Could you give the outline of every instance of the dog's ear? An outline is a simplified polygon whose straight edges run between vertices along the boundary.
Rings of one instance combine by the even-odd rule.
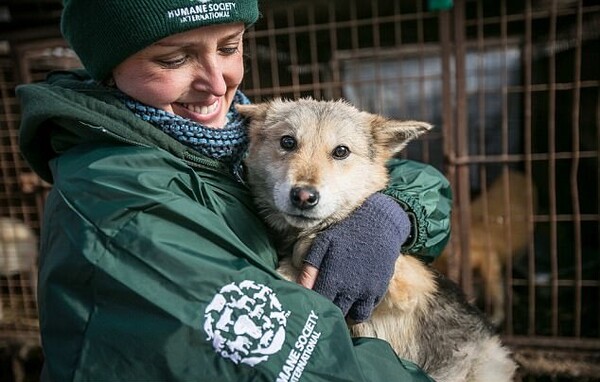
[[[249,119],[252,121],[261,122],[265,120],[267,112],[269,105],[268,103],[260,103],[256,104],[239,104],[235,105],[236,109],[240,115]]]
[[[391,153],[396,154],[402,150],[409,142],[430,130],[433,126],[426,122],[410,120],[405,121],[389,119],[379,116],[374,116],[371,123],[373,134],[377,142],[387,147]]]

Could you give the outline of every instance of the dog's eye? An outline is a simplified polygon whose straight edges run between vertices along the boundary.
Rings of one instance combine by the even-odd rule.
[[[296,148],[297,143],[295,138],[291,136],[286,135],[281,138],[280,142],[280,146],[285,150],[292,150]]]
[[[339,145],[341,146],[338,146],[333,150],[332,155],[335,159],[340,159],[338,160],[344,159],[348,157],[350,153],[350,149],[348,147]]]

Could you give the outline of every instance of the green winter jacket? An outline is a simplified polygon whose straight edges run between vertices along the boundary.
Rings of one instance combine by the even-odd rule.
[[[220,163],[202,156],[135,116],[107,89],[96,85],[83,71],[53,73],[46,83],[20,86],[17,91],[22,107],[21,151],[33,169],[53,186],[46,201],[42,226],[39,283],[40,328],[46,363],[46,378],[52,382],[83,381],[421,381],[429,380],[414,364],[397,358],[387,343],[374,339],[351,339],[343,315],[332,303],[312,291],[281,279],[275,271],[277,257],[264,227],[255,212],[248,189],[231,177]],[[449,193],[447,181],[432,168],[404,161],[391,172],[401,180],[387,191],[405,197],[399,200],[411,210],[417,226],[409,247],[422,256],[435,256],[445,244],[449,231]]]

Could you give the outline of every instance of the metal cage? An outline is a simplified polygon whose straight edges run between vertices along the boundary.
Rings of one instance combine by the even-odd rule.
[[[455,200],[452,239],[443,256],[435,264],[458,283],[494,321],[520,365],[520,380],[597,380],[600,375],[600,221],[599,203],[600,85],[600,4],[594,0],[457,1],[385,0],[302,0],[281,2],[261,0],[262,18],[248,31],[245,51],[247,72],[242,88],[254,102],[275,97],[346,98],[359,107],[391,117],[428,120],[437,127],[426,136],[410,144],[403,156],[431,164],[444,172],[451,181]],[[47,186],[31,173],[17,149],[19,110],[13,94],[16,83],[39,81],[48,70],[80,66],[77,60],[58,35],[52,38],[8,39],[0,45],[0,85],[3,107],[0,113],[0,216],[36,240]],[[0,313],[0,343],[20,338],[37,339],[34,264],[27,256],[16,275],[6,271],[9,256],[0,251],[0,298],[7,322]]]

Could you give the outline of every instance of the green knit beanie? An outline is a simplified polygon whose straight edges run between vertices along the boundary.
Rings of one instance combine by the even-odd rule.
[[[92,77],[97,80],[103,80],[110,76],[112,70],[129,56],[165,37],[196,28],[209,25],[242,22],[248,25],[254,24],[259,17],[257,0],[63,0],[64,7],[61,22],[61,32]]]

